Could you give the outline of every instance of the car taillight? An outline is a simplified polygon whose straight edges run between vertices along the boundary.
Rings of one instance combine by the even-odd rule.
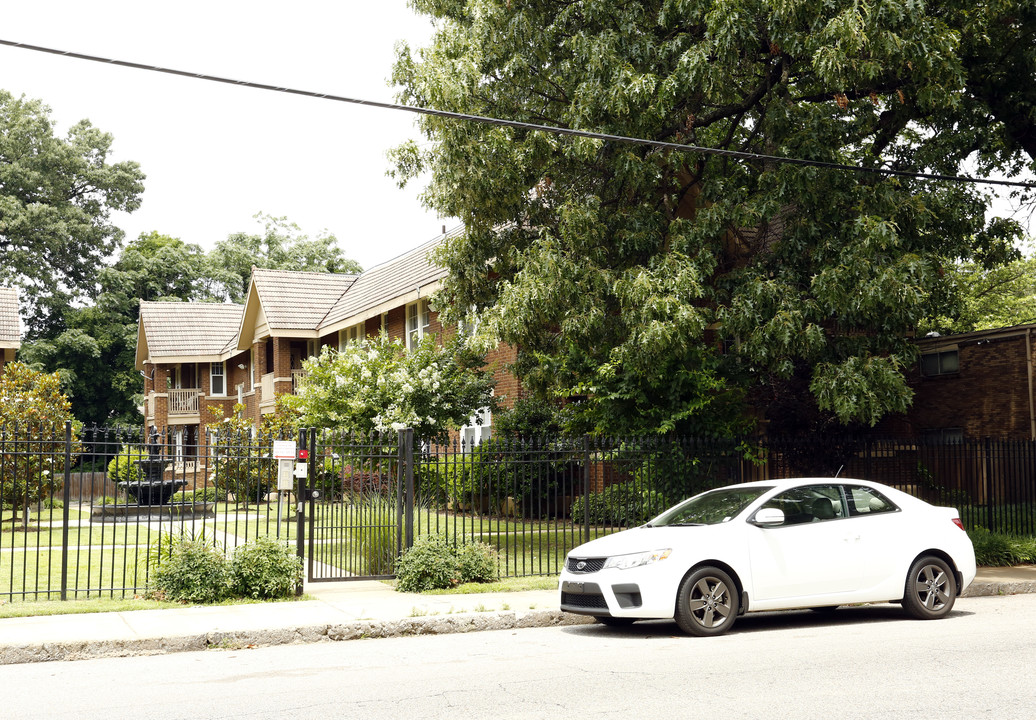
[[[964,530],[965,529],[962,522],[960,518],[953,518],[952,521],[956,526],[962,530]]]

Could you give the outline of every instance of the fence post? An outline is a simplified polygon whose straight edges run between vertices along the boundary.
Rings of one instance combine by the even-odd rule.
[[[992,455],[992,443],[991,438],[987,437],[984,440],[984,473],[983,482],[985,491],[986,529],[992,532],[994,531],[993,524],[992,507],[993,501],[991,483],[991,479],[993,470]]]
[[[412,427],[400,431],[400,453],[402,457],[405,475],[404,480],[404,535],[405,549],[412,547],[414,542],[414,508],[415,504],[414,457],[413,451],[414,441],[414,435]]]
[[[588,434],[584,434],[583,439],[583,530],[583,542],[589,542],[590,538],[590,526],[589,522],[590,514],[590,496],[591,492],[590,483],[590,438]]]
[[[302,498],[308,494],[308,489],[300,478],[297,484],[298,490],[295,495],[296,507],[296,545],[297,555],[304,564],[306,575],[310,573],[311,567],[307,564],[305,549],[305,503]],[[299,429],[297,448],[302,449],[307,448],[307,433],[305,429]],[[304,591],[304,579],[298,583],[295,592],[296,596],[301,596]],[[307,458],[307,462],[311,463],[313,458]]]
[[[70,506],[72,426],[71,421],[66,421],[65,426],[64,461],[64,479],[62,495],[63,501],[62,544],[61,575],[61,588],[60,599],[63,601],[67,600],[67,587],[68,571]]]

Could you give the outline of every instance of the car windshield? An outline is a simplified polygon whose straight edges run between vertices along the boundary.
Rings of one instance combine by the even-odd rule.
[[[652,527],[682,525],[710,525],[725,522],[734,517],[752,502],[772,488],[760,486],[724,488],[702,494],[674,507],[660,515],[649,523]]]

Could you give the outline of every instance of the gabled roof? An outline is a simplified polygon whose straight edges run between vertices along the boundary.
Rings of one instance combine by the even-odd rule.
[[[432,261],[430,254],[448,237],[444,234],[394,259],[365,271],[329,311],[319,326],[321,334],[338,329],[378,314],[383,311],[428,295],[434,287],[447,273],[445,269]]]
[[[16,289],[6,288],[0,288],[0,349],[18,349],[20,345],[21,326],[20,322],[18,293]]]
[[[141,301],[136,356],[136,366],[140,370],[146,360],[156,363],[170,363],[212,360],[218,361],[235,352],[237,334],[244,307],[240,305],[194,302],[153,302]]]
[[[274,270],[253,269],[236,340],[237,350],[245,350],[251,346],[258,331],[262,336],[317,337],[317,329],[321,320],[335,303],[357,280],[357,275]]]
[[[315,330],[332,307],[363,276],[341,274],[253,269],[250,291],[253,287],[260,298],[267,322],[272,330]]]

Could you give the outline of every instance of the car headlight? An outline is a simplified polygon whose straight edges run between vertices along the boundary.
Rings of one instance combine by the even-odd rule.
[[[614,568],[621,569],[629,569],[646,565],[666,559],[671,553],[673,549],[660,549],[638,553],[608,557],[604,564],[604,569]]]

